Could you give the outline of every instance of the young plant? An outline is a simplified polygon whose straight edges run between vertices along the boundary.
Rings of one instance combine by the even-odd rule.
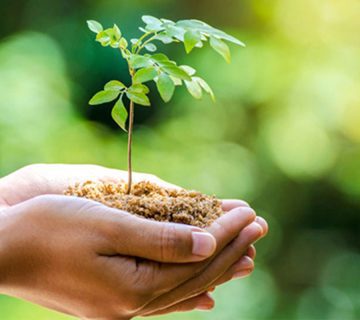
[[[89,103],[91,105],[97,105],[117,100],[112,110],[112,119],[126,132],[126,123],[128,119],[128,184],[127,193],[130,194],[132,183],[132,160],[131,156],[134,115],[134,105],[150,106],[150,102],[148,97],[149,89],[144,83],[154,81],[161,97],[165,102],[169,102],[173,96],[176,87],[184,84],[191,95],[197,99],[202,98],[203,91],[208,94],[215,101],[214,93],[205,80],[197,76],[194,68],[184,65],[179,66],[176,62],[171,60],[164,53],[155,53],[157,49],[156,41],[164,44],[177,43],[183,43],[187,54],[195,48],[202,48],[204,43],[209,40],[210,46],[230,64],[230,50],[225,41],[241,46],[245,46],[242,42],[226,33],[198,20],[181,20],[176,22],[166,19],[160,19],[150,16],[142,16],[145,27],[138,28],[143,34],[138,38],[132,39],[128,42],[116,24],[111,28],[104,29],[99,22],[92,20],[87,21],[89,29],[96,34],[96,41],[105,47],[109,46],[119,51],[123,59],[127,61],[129,73],[131,77],[131,85],[127,86],[118,80],[113,80],[105,84],[104,89],[93,96]],[[124,105],[123,99],[125,95],[129,100],[129,114]]]

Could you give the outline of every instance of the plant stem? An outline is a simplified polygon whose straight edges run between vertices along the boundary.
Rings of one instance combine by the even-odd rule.
[[[132,50],[133,53],[136,53],[136,49],[140,46],[141,42],[148,36],[152,34],[151,32],[146,32],[148,33],[144,33],[138,40],[133,47]]]
[[[144,47],[150,42],[155,39],[155,38],[157,35],[156,31],[155,33],[152,37],[148,38],[145,42],[144,40],[144,43],[137,47],[136,54],[139,54]]]
[[[134,105],[133,101],[130,101],[129,115],[129,119],[128,138],[128,184],[126,193],[130,195],[132,184],[132,133],[133,129],[134,111]]]
[[[132,185],[132,135],[133,131],[134,115],[134,103],[131,99],[130,101],[129,112],[129,118],[128,139],[128,148],[127,152],[128,168],[128,184],[126,194],[130,194]],[[135,72],[133,68],[132,69],[128,60],[129,72],[129,73],[131,77],[131,81],[132,85],[134,83],[133,79]]]

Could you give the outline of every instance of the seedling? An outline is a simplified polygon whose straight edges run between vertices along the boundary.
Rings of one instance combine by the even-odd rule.
[[[113,80],[105,84],[104,89],[93,96],[89,103],[91,105],[97,105],[117,100],[112,110],[112,118],[124,131],[128,132],[128,178],[127,194],[131,192],[132,180],[132,160],[131,156],[132,146],[132,137],[134,117],[134,105],[150,106],[150,101],[148,97],[149,89],[144,83],[154,81],[161,97],[165,102],[169,102],[173,96],[176,87],[184,84],[191,95],[197,99],[201,99],[204,91],[215,101],[214,93],[205,80],[197,76],[195,68],[185,65],[179,65],[162,53],[157,53],[156,41],[164,44],[177,43],[183,43],[187,54],[195,48],[202,48],[204,43],[209,40],[210,46],[230,64],[230,50],[225,41],[241,46],[245,46],[241,41],[199,20],[181,20],[176,22],[166,19],[160,19],[150,16],[143,16],[142,19],[146,26],[138,28],[143,34],[138,38],[127,41],[116,24],[111,28],[105,29],[99,22],[92,20],[87,21],[89,29],[96,34],[96,41],[105,47],[109,46],[120,51],[121,57],[127,61],[129,73],[131,77],[131,85],[127,86],[118,80]],[[125,107],[123,100],[125,94],[129,100],[129,114]],[[125,126],[128,119],[128,131]]]

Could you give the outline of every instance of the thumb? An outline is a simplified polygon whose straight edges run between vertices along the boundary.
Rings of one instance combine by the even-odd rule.
[[[160,262],[177,263],[194,262],[203,260],[211,256],[216,251],[216,240],[212,235],[204,230],[199,228],[181,224],[152,221],[125,213],[119,213],[116,209],[116,214],[119,218],[117,223],[113,224],[114,230],[111,241],[117,254],[141,257]]]

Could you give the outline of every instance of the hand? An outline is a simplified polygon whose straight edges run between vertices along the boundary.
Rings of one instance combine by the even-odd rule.
[[[14,205],[40,195],[51,194],[55,194],[62,195],[69,185],[74,185],[75,183],[90,180],[95,180],[113,182],[127,181],[127,172],[119,170],[111,169],[95,165],[74,165],[52,164],[33,164],[20,169],[0,180],[0,209]],[[151,181],[164,187],[177,188],[179,187],[168,183],[151,174],[133,173],[133,179],[134,183],[143,180]]]
[[[253,266],[252,259],[242,258],[240,264],[235,262],[245,254],[250,244],[257,239],[262,231],[257,224],[252,224],[245,228],[254,218],[254,213],[250,208],[242,207],[245,203],[234,201],[224,202],[224,210],[232,210],[218,220],[208,231],[215,237],[217,244],[216,254],[203,262],[179,265],[144,261],[125,256],[137,256],[156,261],[168,261],[170,256],[172,262],[202,260],[193,254],[193,233],[203,232],[192,227],[147,221],[88,200],[57,196],[43,196],[15,205],[11,202],[11,198],[4,197],[3,204],[7,203],[0,233],[1,239],[7,239],[0,251],[0,268],[3,261],[8,262],[2,268],[0,286],[8,294],[24,298],[63,312],[87,318],[125,319],[137,315],[158,314],[181,310],[190,310],[200,305],[210,307],[213,303],[210,297],[204,293],[207,289],[231,278],[240,267],[251,270]],[[19,180],[24,174],[19,172],[6,178],[7,182]],[[56,181],[49,176],[45,179],[39,174],[32,175],[40,181]],[[28,194],[20,192],[14,198],[23,200]],[[42,183],[36,184],[38,190],[47,192]],[[35,226],[39,236],[30,242],[34,237],[34,229],[28,226]],[[50,189],[63,188],[50,183]],[[175,240],[184,246],[171,245]],[[268,227],[260,220],[265,232]],[[102,173],[110,173],[109,169],[103,169]],[[212,239],[205,232],[203,238]],[[250,249],[248,253],[254,255],[254,251]],[[139,230],[147,231],[139,235]],[[20,189],[14,184],[14,190]],[[84,172],[86,179],[90,176]],[[43,238],[52,240],[44,242]],[[19,179],[13,179],[17,174]]]

